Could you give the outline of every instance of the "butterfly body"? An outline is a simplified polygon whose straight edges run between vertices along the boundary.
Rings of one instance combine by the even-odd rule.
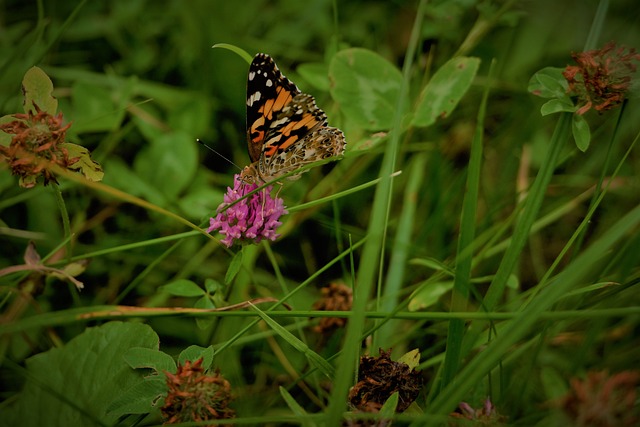
[[[301,92],[298,87],[281,73],[272,58],[265,54],[257,54],[250,65],[247,86],[247,129],[248,151],[252,163],[243,169],[241,176],[243,181],[249,183],[268,182],[314,162],[343,155],[346,144],[344,134],[339,129],[328,126],[325,113],[317,107],[312,96]],[[298,179],[299,173],[286,177],[290,179]]]

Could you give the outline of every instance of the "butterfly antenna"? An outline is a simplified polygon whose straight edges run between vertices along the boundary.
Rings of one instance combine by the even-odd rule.
[[[199,139],[195,139],[198,143],[214,153],[234,166],[239,169],[241,170],[243,169],[229,159]]]

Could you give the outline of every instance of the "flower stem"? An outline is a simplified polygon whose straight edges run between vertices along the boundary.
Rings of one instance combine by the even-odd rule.
[[[61,192],[60,187],[56,184],[52,184],[51,187],[53,191],[59,211],[60,211],[64,233],[64,237],[66,241],[66,252],[65,256],[68,262],[70,262],[71,254],[71,235],[70,222],[68,213],[64,199]]]

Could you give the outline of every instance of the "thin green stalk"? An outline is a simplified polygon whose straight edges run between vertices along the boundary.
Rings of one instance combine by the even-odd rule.
[[[596,202],[602,190],[602,187],[607,175],[609,168],[609,164],[612,160],[613,150],[624,114],[627,104],[626,100],[623,104],[616,123],[612,136],[608,145],[600,176],[590,203],[589,209],[591,209]],[[586,235],[587,228],[585,227],[580,235],[576,244],[576,253],[579,253],[583,241]],[[629,154],[629,150],[625,156],[625,157]]]
[[[255,318],[256,314],[249,311],[205,311],[195,308],[181,308],[179,313],[175,307],[158,308],[154,311],[123,310],[123,306],[113,305],[98,305],[81,307],[39,314],[23,318],[17,321],[0,325],[0,335],[17,333],[36,328],[53,327],[99,320],[119,320],[133,318],[181,317],[208,318],[222,318],[226,317],[243,318]],[[448,321],[452,319],[471,320],[489,320],[500,321],[511,320],[521,316],[521,312],[495,312],[491,313],[471,312],[405,312],[396,312],[393,318],[416,321]],[[630,316],[640,316],[640,307],[636,306],[629,307],[585,310],[543,311],[537,319],[554,321],[567,320],[590,320],[598,318],[622,318]],[[276,318],[321,318],[325,317],[350,318],[354,316],[354,312],[338,311],[320,311],[310,310],[288,311],[272,311],[272,306],[269,310],[269,316]],[[216,351],[226,348],[237,342],[240,338],[251,327],[247,327],[242,333],[227,342],[216,344]],[[366,311],[364,317],[372,319],[383,319],[388,317],[388,313]],[[15,288],[0,287],[2,290],[15,292]],[[286,327],[293,329],[295,325],[290,325]],[[309,285],[307,280],[304,285]],[[255,326],[255,322],[250,325]]]
[[[591,50],[596,48],[601,35],[608,9],[609,4],[609,0],[601,0],[598,5],[598,8],[595,14],[587,39],[584,46],[584,50]]]
[[[144,270],[137,275],[117,297],[112,301],[117,305],[148,276],[148,274],[152,272],[159,263],[170,255],[184,240],[178,240],[160,255],[144,268]]]
[[[60,212],[63,228],[65,240],[67,241],[66,245],[65,256],[67,263],[70,262],[72,249],[71,242],[71,233],[70,222],[67,208],[59,186],[57,184],[53,184],[51,187],[55,197],[56,203]]]

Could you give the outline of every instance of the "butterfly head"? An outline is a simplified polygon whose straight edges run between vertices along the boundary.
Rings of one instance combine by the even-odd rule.
[[[241,172],[240,176],[240,180],[245,184],[257,184],[261,181],[258,171],[256,167],[256,162],[244,167]]]

